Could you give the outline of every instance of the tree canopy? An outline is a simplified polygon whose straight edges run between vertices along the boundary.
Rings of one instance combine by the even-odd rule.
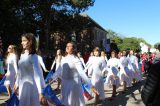
[[[121,51],[124,50],[133,50],[137,52],[140,52],[141,48],[140,46],[140,42],[142,42],[149,46],[150,48],[151,46],[151,45],[147,43],[144,39],[140,38],[132,37],[126,37],[122,36],[124,37],[119,36],[119,34],[111,30],[108,30],[109,33],[106,35],[108,36],[112,39],[110,40],[114,40],[118,47]]]
[[[82,29],[83,24],[85,21],[80,18],[77,18],[79,13],[84,11],[90,7],[88,6],[93,6],[95,0],[1,0],[0,5],[0,24],[1,22],[0,30],[0,34],[2,37],[4,44],[4,46],[6,46],[11,43],[17,44],[20,40],[20,35],[26,32],[31,32],[35,34],[36,35],[40,35],[40,42],[45,40],[45,42],[46,48],[49,42],[47,42],[50,38],[50,34],[56,31],[59,31],[63,33],[67,33],[73,31]]]

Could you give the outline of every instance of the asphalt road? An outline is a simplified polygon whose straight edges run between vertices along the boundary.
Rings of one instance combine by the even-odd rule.
[[[129,88],[127,92],[123,94],[122,91],[122,87],[119,87],[117,90],[117,96],[111,101],[107,100],[109,99],[107,98],[111,96],[111,90],[113,89],[106,87],[105,88],[105,93],[106,99],[103,103],[98,105],[99,106],[144,106],[144,105],[141,99],[141,95],[140,93],[144,83],[144,79],[142,82],[137,84],[131,88],[130,89]],[[6,94],[0,94],[0,106],[4,106],[6,105],[5,101],[8,99],[8,95]],[[93,99],[95,98],[91,99],[90,101],[86,101],[86,106],[93,106],[95,100]],[[60,94],[59,95],[60,91],[57,91],[58,97]],[[56,85],[52,87],[54,88],[53,89],[57,86]]]

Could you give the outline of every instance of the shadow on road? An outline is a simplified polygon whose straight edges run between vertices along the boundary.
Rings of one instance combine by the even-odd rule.
[[[97,105],[100,106],[144,106],[144,104],[142,102],[141,97],[141,93],[140,95],[141,91],[143,84],[144,86],[145,80],[140,81],[142,82],[135,84],[133,87],[129,88],[124,94],[122,91],[118,91],[117,94],[117,96],[111,101],[110,101],[106,98],[105,102],[102,102],[104,103]],[[89,104],[86,106],[92,106],[95,104]],[[108,96],[110,93],[111,92],[107,92]]]

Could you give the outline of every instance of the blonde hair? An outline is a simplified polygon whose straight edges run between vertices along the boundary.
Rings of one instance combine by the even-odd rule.
[[[9,44],[8,49],[10,46],[13,52],[12,53],[16,55],[18,57],[17,51],[17,47],[14,45],[10,45]],[[8,58],[10,54],[7,50],[6,59],[7,60],[6,63],[8,63]]]

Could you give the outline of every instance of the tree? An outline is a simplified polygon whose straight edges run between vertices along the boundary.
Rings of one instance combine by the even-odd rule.
[[[158,42],[154,44],[154,48],[156,48],[157,50],[158,46],[159,44],[160,46],[160,42]]]
[[[107,32],[107,36],[112,40],[114,40],[117,45],[119,49],[119,50],[123,51],[121,50],[131,50],[131,49],[137,52],[140,52],[141,48],[140,47],[140,42],[142,42],[149,46],[150,48],[151,45],[147,43],[144,39],[140,38],[130,37],[126,37],[122,36],[119,34],[111,30],[107,30],[108,34]]]
[[[94,0],[13,0],[1,0],[0,5],[0,16],[1,14],[0,21],[1,24],[0,29],[0,34],[5,37],[6,41],[3,42],[7,44],[8,42],[19,43],[17,40],[18,38],[20,42],[20,35],[23,33],[28,32],[32,32],[36,35],[40,35],[40,43],[44,43],[43,44],[46,48],[44,49],[48,49],[48,46],[51,33],[55,32],[56,31],[64,31],[62,32],[67,33],[73,30],[77,30],[81,28],[74,27],[72,27],[77,25],[73,24],[74,23],[80,23],[81,21],[75,19],[79,13],[89,8],[89,6],[93,6],[94,2]]]

